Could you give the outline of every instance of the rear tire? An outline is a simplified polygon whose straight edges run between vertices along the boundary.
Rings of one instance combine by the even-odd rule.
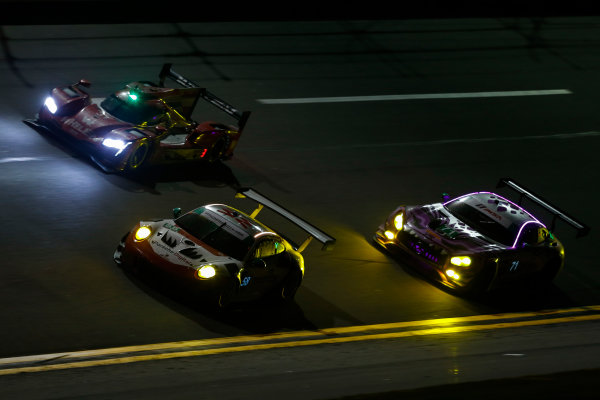
[[[212,163],[216,162],[224,158],[227,151],[230,145],[231,141],[230,137],[227,135],[222,135],[214,144],[210,150],[208,161]]]

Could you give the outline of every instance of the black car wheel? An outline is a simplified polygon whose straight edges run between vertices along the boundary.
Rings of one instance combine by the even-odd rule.
[[[233,302],[235,297],[236,292],[236,288],[234,284],[230,283],[224,286],[216,295],[212,302],[212,307],[218,311],[223,311],[229,308]]]
[[[562,260],[560,258],[556,257],[545,266],[540,272],[540,281],[543,283],[549,283],[553,281],[556,276],[557,276],[561,269]]]
[[[127,161],[127,170],[135,170],[142,166],[148,158],[150,151],[150,143],[145,138],[134,143],[135,147],[131,153]]]
[[[300,270],[294,268],[288,275],[283,282],[280,288],[280,298],[286,302],[290,302],[294,299],[295,295],[301,284],[302,280],[302,274]]]
[[[211,162],[217,162],[223,158],[230,145],[231,141],[230,137],[227,135],[222,135],[214,144],[210,150],[208,161]]]
[[[122,238],[117,247],[113,255],[113,258],[116,264],[121,268],[123,264],[122,253],[125,248],[125,242],[129,234],[129,232],[127,232]]]
[[[495,261],[489,261],[485,266],[473,280],[466,286],[459,289],[458,291],[465,295],[467,297],[471,297],[476,298],[482,296],[489,291],[492,284],[495,278],[496,273],[497,265]]]

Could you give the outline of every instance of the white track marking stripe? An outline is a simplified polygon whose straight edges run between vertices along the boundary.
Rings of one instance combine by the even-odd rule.
[[[257,101],[264,104],[296,104],[319,103],[353,102],[376,101],[422,100],[425,99],[452,99],[475,98],[509,97],[530,96],[557,95],[573,94],[569,89],[552,89],[550,90],[535,90],[513,91],[474,92],[458,93],[409,94],[403,95],[384,95],[362,96],[324,97],[302,98],[264,99],[258,99]]]
[[[2,158],[0,159],[0,163],[23,162],[32,161],[41,161],[42,159],[43,158],[35,157],[9,157],[7,158]]]
[[[373,143],[347,144],[312,147],[267,147],[255,148],[251,147],[244,150],[247,152],[279,152],[283,150],[296,151],[324,151],[354,149],[385,148],[419,146],[428,146],[445,145],[465,143],[504,142],[530,140],[545,140],[550,139],[557,140],[576,139],[591,138],[600,136],[600,131],[587,131],[589,132],[568,133],[541,135],[534,135],[503,137],[471,138],[457,138],[433,140],[398,142]]]

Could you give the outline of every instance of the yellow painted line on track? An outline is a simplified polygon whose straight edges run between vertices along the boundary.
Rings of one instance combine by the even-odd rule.
[[[324,335],[329,336],[361,332],[428,326],[449,325],[463,323],[489,321],[520,318],[543,317],[572,313],[595,311],[600,311],[600,305],[596,306],[591,306],[533,312],[523,312],[499,314],[478,315],[470,316],[411,321],[392,323],[330,328],[312,331],[299,331],[257,335],[251,335],[163,343],[144,345],[129,346],[64,353],[59,353],[19,357],[0,359],[0,366],[21,361],[41,361],[59,358],[64,359],[148,351],[165,350],[190,347],[224,345],[255,341],[261,341],[307,337]]]
[[[7,375],[30,372],[36,372],[122,364],[137,362],[210,355],[248,351],[342,343],[373,340],[394,339],[403,337],[432,335],[544,325],[596,320],[600,320],[600,314],[593,314],[561,317],[562,314],[600,311],[600,305],[539,312],[485,315],[383,324],[324,329],[319,331],[303,331],[264,335],[258,335],[176,342],[149,345],[133,346],[66,353],[61,353],[0,359],[0,366],[5,365],[6,369],[0,369],[0,375]],[[23,363],[38,363],[67,360],[75,358],[94,357],[118,354],[122,356],[103,359],[63,362],[56,364],[17,367],[13,365]],[[202,349],[140,355],[126,355],[133,353],[145,351],[170,350],[193,347],[226,345],[241,344],[237,346],[206,348]],[[411,327],[428,326],[439,326],[430,328],[348,336],[333,336],[342,334]],[[471,325],[454,325],[458,323],[488,321],[536,317],[539,319]],[[303,338],[307,339],[275,342],[271,340],[296,338]],[[257,341],[272,341],[268,343],[246,344]],[[312,336],[318,338],[306,338]]]

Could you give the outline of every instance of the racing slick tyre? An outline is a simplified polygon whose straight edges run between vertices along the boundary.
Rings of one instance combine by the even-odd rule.
[[[279,288],[279,299],[285,302],[292,302],[301,284],[302,280],[302,273],[297,269],[293,269],[284,280]]]
[[[497,266],[495,262],[488,262],[481,272],[472,280],[468,286],[459,289],[458,291],[466,297],[469,298],[479,298],[486,295],[490,290],[494,281]]]
[[[225,311],[229,309],[235,297],[236,291],[235,285],[231,284],[227,284],[215,294],[209,302],[209,308],[213,309],[214,311],[221,312]]]
[[[140,270],[139,265],[137,258],[131,259],[126,262],[123,258],[123,252],[125,248],[125,243],[128,236],[129,236],[130,232],[127,232],[122,238],[117,247],[113,255],[114,262],[116,263],[118,267],[129,273],[134,275],[138,275]]]
[[[150,152],[151,148],[150,142],[146,139],[142,139],[134,143],[134,148],[131,152],[127,160],[126,165],[126,171],[132,171],[136,170],[142,166],[146,161],[149,157]]]
[[[224,158],[225,154],[229,147],[231,142],[231,138],[227,135],[222,135],[214,144],[210,150],[208,158],[208,161],[212,163],[216,162]]]
[[[550,283],[553,281],[560,271],[562,262],[559,258],[555,258],[555,259],[549,262],[540,272],[539,278],[542,283]]]
[[[123,262],[122,253],[125,247],[125,241],[129,234],[129,232],[127,232],[122,238],[119,243],[113,255],[114,262],[120,267],[122,268],[123,266]]]
[[[231,303],[231,296],[230,294],[226,292],[221,292],[223,293],[219,293],[215,301],[215,306],[217,310],[221,311],[226,309]]]

